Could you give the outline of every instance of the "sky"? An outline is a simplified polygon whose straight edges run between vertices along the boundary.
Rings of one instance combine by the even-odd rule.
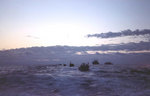
[[[139,41],[146,41],[144,37],[131,38],[130,36],[110,39],[111,38],[88,38],[87,35],[90,34],[101,33],[105,33],[110,31],[114,32],[118,32],[129,29],[132,30],[141,29],[139,30],[146,29],[150,29],[150,18],[149,20],[150,14],[150,0],[0,0],[0,49],[8,49],[25,47],[40,46],[53,46],[57,45],[80,46],[94,46],[104,44],[116,44],[124,42],[127,43],[130,41]]]

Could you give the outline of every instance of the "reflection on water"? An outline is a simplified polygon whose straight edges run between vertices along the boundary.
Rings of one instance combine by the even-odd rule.
[[[73,67],[63,66],[55,66],[45,65],[43,66],[37,66],[27,67],[23,66],[3,67],[0,68],[0,96],[150,96],[150,76],[149,71],[143,71],[127,69],[120,69],[113,66],[109,66],[93,65],[90,66],[90,71],[86,72],[81,72],[79,71],[77,66]]]

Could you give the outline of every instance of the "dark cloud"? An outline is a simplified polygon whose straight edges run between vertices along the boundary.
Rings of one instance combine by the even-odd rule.
[[[143,53],[119,53],[119,50],[135,51],[136,50],[142,51],[143,50],[150,50],[150,42],[142,42],[138,43],[131,43],[125,44],[111,45],[95,46],[87,47],[89,46],[81,47],[62,46],[40,47],[36,47],[26,48],[14,49],[2,51],[0,51],[0,64],[61,64],[65,63],[67,64],[71,61],[76,64],[80,64],[83,62],[90,62],[96,58],[99,58],[99,61],[105,62],[106,61],[112,61],[113,63],[120,64],[149,64],[150,60],[149,58],[150,54],[149,52]],[[118,51],[118,52],[106,54],[105,53],[87,54],[86,51],[110,51],[108,50],[113,50]],[[80,52],[84,53],[83,55],[79,55],[75,53]]]
[[[101,50],[105,50],[103,51],[112,50],[122,50],[135,51],[148,50],[150,50],[150,42],[142,42],[142,41],[138,43],[132,43],[134,42],[129,43],[115,44],[103,45],[98,48]]]
[[[123,36],[133,36],[144,35],[149,34],[150,36],[150,29],[138,30],[138,29],[134,31],[129,30],[125,30],[120,32],[111,32],[96,34],[89,34],[88,37],[92,37],[103,38],[113,38]]]

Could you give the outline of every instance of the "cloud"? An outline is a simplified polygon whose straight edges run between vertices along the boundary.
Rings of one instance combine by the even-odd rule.
[[[25,37],[36,39],[40,39],[40,38],[35,36],[29,35],[28,35]]]
[[[135,51],[146,50],[150,50],[150,42],[142,42],[142,41],[138,43],[131,43],[123,44],[119,44],[115,46],[114,45],[114,49],[119,50],[117,49],[124,50]]]
[[[129,43],[115,44],[110,44],[98,46],[89,47],[89,50],[94,51],[100,50],[105,51],[109,51],[110,50],[115,51],[120,50],[135,51],[150,50],[150,42],[144,42],[142,41],[138,43],[131,42]]]
[[[115,64],[149,64],[150,60],[149,58],[150,56],[150,50],[149,51],[142,51],[143,49],[140,44],[144,45],[143,46],[147,45],[147,48],[150,48],[150,43],[146,42],[142,42],[138,43],[134,43],[118,45],[113,45],[98,46],[88,47],[89,46],[83,47],[59,46],[43,47],[39,47],[23,48],[10,50],[0,51],[0,64],[5,64],[3,65],[9,64],[7,65],[18,64],[69,64],[70,61],[76,64],[80,64],[83,62],[91,62],[96,58],[103,63],[107,61],[110,61],[114,63]],[[133,45],[135,47],[130,47],[131,49],[136,47],[142,49],[141,51],[137,51],[133,50],[129,51],[123,50],[123,51],[120,49],[127,49],[128,47],[129,45]],[[112,49],[112,51],[110,51],[108,50]],[[125,45],[127,48],[124,48]],[[106,51],[102,51],[105,50],[107,50]],[[123,47],[118,47],[121,46]]]
[[[96,34],[89,34],[86,36],[91,37],[104,38],[112,38],[124,36],[134,36],[145,35],[147,35],[145,34],[150,35],[150,29],[138,30],[138,29],[134,31],[129,30],[125,30],[120,32],[111,32]]]

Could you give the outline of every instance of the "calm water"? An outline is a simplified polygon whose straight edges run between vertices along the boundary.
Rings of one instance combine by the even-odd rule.
[[[123,69],[116,67],[112,65],[90,65],[90,71],[86,72],[81,72],[79,71],[77,66],[73,67],[65,66],[50,66],[44,65],[46,66],[34,66],[30,67],[18,66],[1,67],[0,70],[0,96],[150,96],[150,75],[140,72],[132,72],[128,69]]]

